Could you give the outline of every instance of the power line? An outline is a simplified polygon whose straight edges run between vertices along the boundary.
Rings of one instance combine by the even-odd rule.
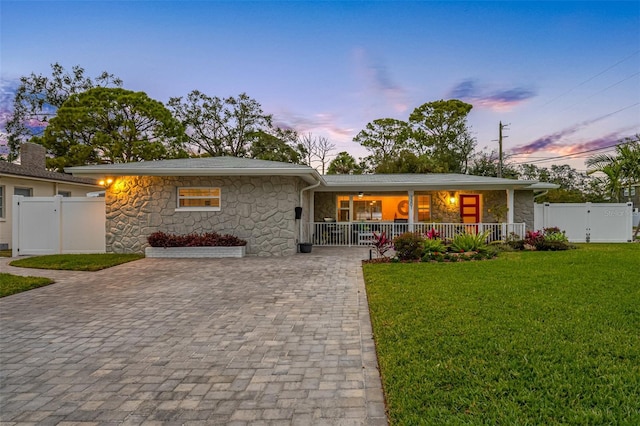
[[[577,105],[582,103],[587,100],[592,98],[597,95],[618,85],[626,81],[631,79],[636,76],[640,75],[640,71],[639,71],[622,80],[619,81],[597,92],[596,92],[589,96],[569,106],[562,110],[558,111],[559,112],[563,112]]]
[[[529,164],[538,163],[564,158],[573,157],[593,152],[607,150],[615,147],[632,143],[632,141],[628,142],[624,142],[618,143],[604,147],[596,148],[589,150],[579,152],[570,154],[567,154],[559,156],[551,157],[544,159],[531,161],[527,162],[527,161],[524,162],[512,163],[517,165],[522,164]]]
[[[548,101],[539,107],[541,108],[553,102],[563,96],[591,81],[613,68],[622,63],[626,61],[632,57],[640,53],[640,50],[636,50],[631,54],[593,76],[587,79],[575,86]]]
[[[579,87],[580,87],[593,80],[638,54],[640,50],[637,50],[596,74],[590,77],[573,87],[548,101],[538,107],[540,109],[560,98],[570,93]],[[612,88],[613,87],[626,81],[640,74],[640,71],[607,87],[591,95],[586,98],[563,109],[554,113],[555,114],[565,111],[572,108],[597,95]],[[523,129],[527,130],[534,126],[530,125]],[[549,113],[548,109],[546,113]]]

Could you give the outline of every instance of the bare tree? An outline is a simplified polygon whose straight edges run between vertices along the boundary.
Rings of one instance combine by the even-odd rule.
[[[337,147],[333,144],[325,137],[318,137],[316,141],[316,156],[321,163],[322,170],[322,174],[324,175],[326,166],[329,161],[328,158],[330,153]]]
[[[317,146],[316,138],[309,132],[308,134],[300,136],[298,146],[303,165],[304,164],[312,168],[312,161],[315,155],[316,150]]]
[[[330,142],[326,137],[319,136],[315,136],[310,132],[305,135],[300,136],[298,140],[298,149],[300,153],[301,163],[310,166],[308,167],[313,167],[312,163],[315,159],[321,163],[322,173],[323,175],[329,162],[330,153],[335,149],[335,145]]]

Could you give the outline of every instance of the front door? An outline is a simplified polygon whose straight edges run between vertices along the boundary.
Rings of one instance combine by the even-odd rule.
[[[460,215],[463,223],[480,223],[480,195],[474,194],[460,194]]]

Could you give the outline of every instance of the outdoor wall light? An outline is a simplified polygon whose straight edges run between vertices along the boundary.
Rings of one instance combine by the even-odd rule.
[[[456,199],[455,194],[454,192],[450,192],[449,195],[449,203],[453,205],[454,204],[456,203]]]
[[[363,192],[359,192],[358,194],[358,198],[361,198],[359,199],[363,198],[364,194]]]
[[[100,186],[102,186],[106,188],[110,186],[113,182],[114,180],[111,178],[107,178],[103,179],[98,182]]]

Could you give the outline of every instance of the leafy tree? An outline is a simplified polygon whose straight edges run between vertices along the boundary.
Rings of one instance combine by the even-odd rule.
[[[179,97],[170,99],[168,104],[174,115],[185,127],[189,143],[213,156],[220,156],[225,155],[243,157],[250,155],[252,138],[260,131],[267,133],[272,126],[272,116],[264,113],[260,104],[245,93],[241,93],[238,97],[229,97],[224,99],[208,96],[194,89],[185,99]]]
[[[498,177],[499,160],[497,151],[486,152],[488,151],[480,151],[473,156],[467,171],[470,175],[494,177]],[[518,172],[515,167],[510,164],[507,157],[503,158],[502,174],[504,178],[518,178]]]
[[[362,169],[353,156],[351,156],[347,151],[342,151],[329,163],[327,174],[331,175],[340,174],[362,174]]]
[[[13,111],[6,125],[7,140],[10,149],[9,160],[16,159],[20,143],[30,140],[33,136],[41,136],[51,117],[55,116],[56,112],[71,95],[83,92],[94,87],[119,87],[123,82],[112,74],[104,72],[93,79],[86,76],[84,68],[77,65],[72,67],[71,72],[67,72],[58,62],[51,65],[52,75],[48,76],[32,74],[20,78],[20,84],[17,88],[13,102]]]
[[[408,149],[408,141],[410,133],[409,128],[406,122],[400,120],[388,118],[377,119],[367,124],[365,128],[356,135],[353,140],[368,149],[371,153],[369,159],[374,167],[382,163],[398,156],[399,152]]]
[[[387,159],[378,164],[375,169],[375,173],[388,174],[398,174],[402,173],[406,174],[423,173],[441,173],[445,172],[441,165],[436,162],[433,157],[426,154],[419,156],[409,150],[401,150],[397,156]]]
[[[518,167],[519,179],[526,180],[534,180],[561,185],[558,189],[549,190],[547,194],[537,198],[537,202],[567,203],[598,202],[602,202],[604,199],[602,195],[602,183],[596,179],[594,179],[583,173],[579,172],[568,165],[553,165],[549,168],[541,167],[531,164],[523,164]]]
[[[101,163],[119,163],[180,157],[186,157],[183,145],[185,139],[183,127],[162,103],[152,99],[142,92],[135,92],[119,88],[94,88],[78,94],[72,94],[57,111],[56,117],[52,118],[42,137],[35,137],[33,141],[42,144],[54,158],[47,159],[48,167],[62,171],[65,167]]]
[[[299,164],[301,160],[300,151],[290,144],[291,140],[296,140],[295,132],[291,131],[282,131],[278,129],[280,134],[280,137],[269,134],[263,131],[258,131],[251,137],[250,154],[251,158],[274,161],[286,162],[290,163]]]
[[[473,106],[455,99],[450,100],[442,100],[426,103],[416,108],[409,117],[409,124],[412,129],[412,142],[415,152],[419,155],[430,154],[438,163],[442,164],[446,172],[465,173],[467,168],[469,159],[476,145],[475,139],[470,135],[470,131],[467,125],[467,117]]]

